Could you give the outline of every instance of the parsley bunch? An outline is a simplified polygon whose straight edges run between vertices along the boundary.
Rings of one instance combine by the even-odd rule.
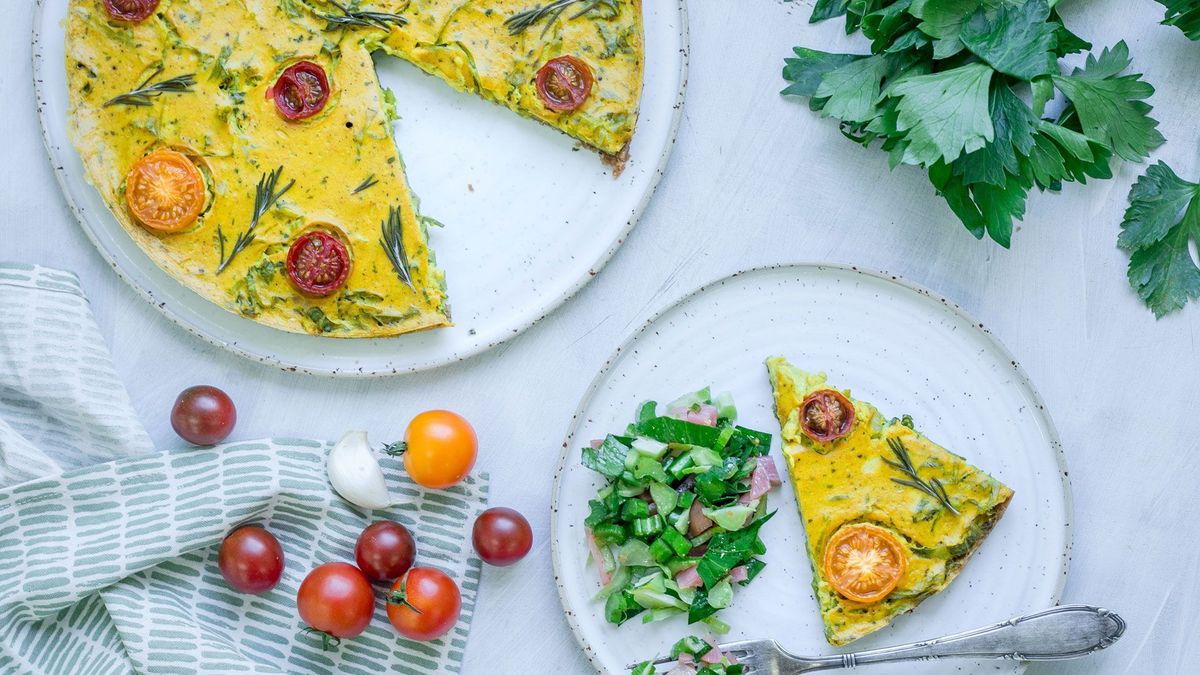
[[[1156,0],[1166,7],[1166,13],[1162,23],[1166,25],[1173,25],[1179,28],[1191,40],[1200,41],[1200,0]]]
[[[1145,101],[1155,90],[1137,74],[1123,74],[1132,62],[1125,42],[1089,55],[1083,67],[1066,72],[1058,65],[1061,57],[1090,50],[1093,46],[1068,30],[1053,7],[1058,0],[817,0],[811,21],[844,16],[848,33],[859,31],[871,41],[871,54],[835,54],[798,47],[782,73],[790,84],[782,93],[808,97],[811,109],[839,120],[843,135],[867,147],[877,141],[888,154],[892,167],[907,164],[925,167],[936,190],[976,239],[985,234],[1004,247],[1010,246],[1014,220],[1023,220],[1029,189],[1058,191],[1063,183],[1112,178],[1110,161],[1114,155],[1138,163],[1164,141]]]

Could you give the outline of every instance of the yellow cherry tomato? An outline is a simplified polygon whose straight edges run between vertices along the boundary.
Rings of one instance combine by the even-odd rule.
[[[457,484],[465,478],[475,463],[478,446],[476,433],[468,421],[458,414],[444,410],[434,410],[419,414],[410,423],[404,436],[405,446],[403,459],[406,470],[414,481],[426,488],[442,489]]]

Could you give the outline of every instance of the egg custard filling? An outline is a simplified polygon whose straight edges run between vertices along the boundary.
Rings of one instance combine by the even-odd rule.
[[[909,418],[885,419],[876,408],[828,385],[826,375],[802,371],[778,356],[767,360],[788,470],[795,489],[813,571],[813,587],[829,644],[844,645],[878,630],[949,585],[995,525],[1012,499],[1013,490],[919,433]]]
[[[380,87],[371,54],[380,53],[404,59],[448,84],[558,129],[619,163],[625,156],[635,128],[642,89],[643,49],[641,1],[461,0],[70,0],[65,30],[70,132],[90,180],[128,234],[162,270],[211,302],[247,318],[288,331],[335,337],[381,337],[451,324],[446,287],[428,240],[432,220],[420,214],[391,133],[405,97]],[[486,223],[457,223],[487,237]]]

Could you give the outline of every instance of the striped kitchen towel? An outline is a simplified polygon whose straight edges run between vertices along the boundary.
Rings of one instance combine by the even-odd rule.
[[[116,376],[85,299],[73,275],[37,267],[0,265],[0,306],[11,320],[0,322],[0,560],[0,672],[81,675],[92,673],[458,673],[478,591],[481,563],[469,544],[471,523],[487,503],[488,479],[482,473],[449,490],[425,492],[408,480],[398,459],[381,459],[392,492],[402,503],[383,511],[365,513],[331,493],[323,468],[330,443],[296,439],[274,439],[155,454]],[[327,561],[353,561],[354,540],[363,527],[381,517],[404,523],[417,539],[419,565],[441,568],[461,585],[464,611],[451,634],[429,643],[400,639],[387,621],[382,601],[367,632],[327,653],[295,613],[296,588],[310,569]],[[273,532],[285,550],[285,573],[277,588],[253,597],[230,591],[216,567],[217,547],[226,533],[241,523],[260,523]]]

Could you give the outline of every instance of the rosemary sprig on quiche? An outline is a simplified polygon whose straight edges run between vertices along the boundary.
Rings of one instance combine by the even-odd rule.
[[[411,288],[415,290],[411,274],[409,261],[403,242],[403,231],[400,207],[391,207],[388,217],[381,225],[381,238],[380,243],[392,264],[400,280]]]
[[[555,1],[517,13],[505,21],[505,25],[509,30],[511,35],[520,34],[530,27],[544,20],[546,24],[542,32],[543,37],[568,8],[577,5],[583,5],[579,11],[569,16],[569,19],[576,19],[599,7],[603,6],[615,12],[617,8],[617,0],[553,0]]]
[[[150,106],[153,99],[164,93],[190,93],[195,83],[195,74],[186,74],[174,77],[151,84],[151,82],[163,72],[163,67],[159,66],[132,91],[116,96],[104,103],[102,107],[109,107],[115,105]]]
[[[371,174],[352,190],[351,194],[358,194],[374,186],[379,182],[375,175]]]
[[[390,30],[391,25],[404,26],[409,21],[398,13],[393,13],[353,9],[334,0],[327,1],[339,10],[341,14],[318,14],[317,16],[328,23],[324,30],[331,31],[353,26],[378,28],[384,30]],[[404,8],[408,8],[406,3]]]
[[[920,490],[938,500],[943,506],[956,515],[961,514],[952,504],[944,486],[938,478],[934,477],[927,481],[921,478],[911,459],[908,451],[901,440],[893,437],[887,439],[887,444],[896,457],[896,461],[884,458],[884,462],[907,475],[909,479],[892,478],[892,482]]]
[[[274,206],[279,199],[295,184],[295,180],[290,181],[280,189],[275,190],[284,167],[280,166],[273,171],[263,176],[256,188],[254,210],[249,226],[237,236],[227,257],[226,253],[226,238],[221,228],[218,228],[219,257],[221,261],[217,269],[217,274],[222,273],[229,265],[237,254],[244,250],[255,240],[257,227],[262,216]]]

